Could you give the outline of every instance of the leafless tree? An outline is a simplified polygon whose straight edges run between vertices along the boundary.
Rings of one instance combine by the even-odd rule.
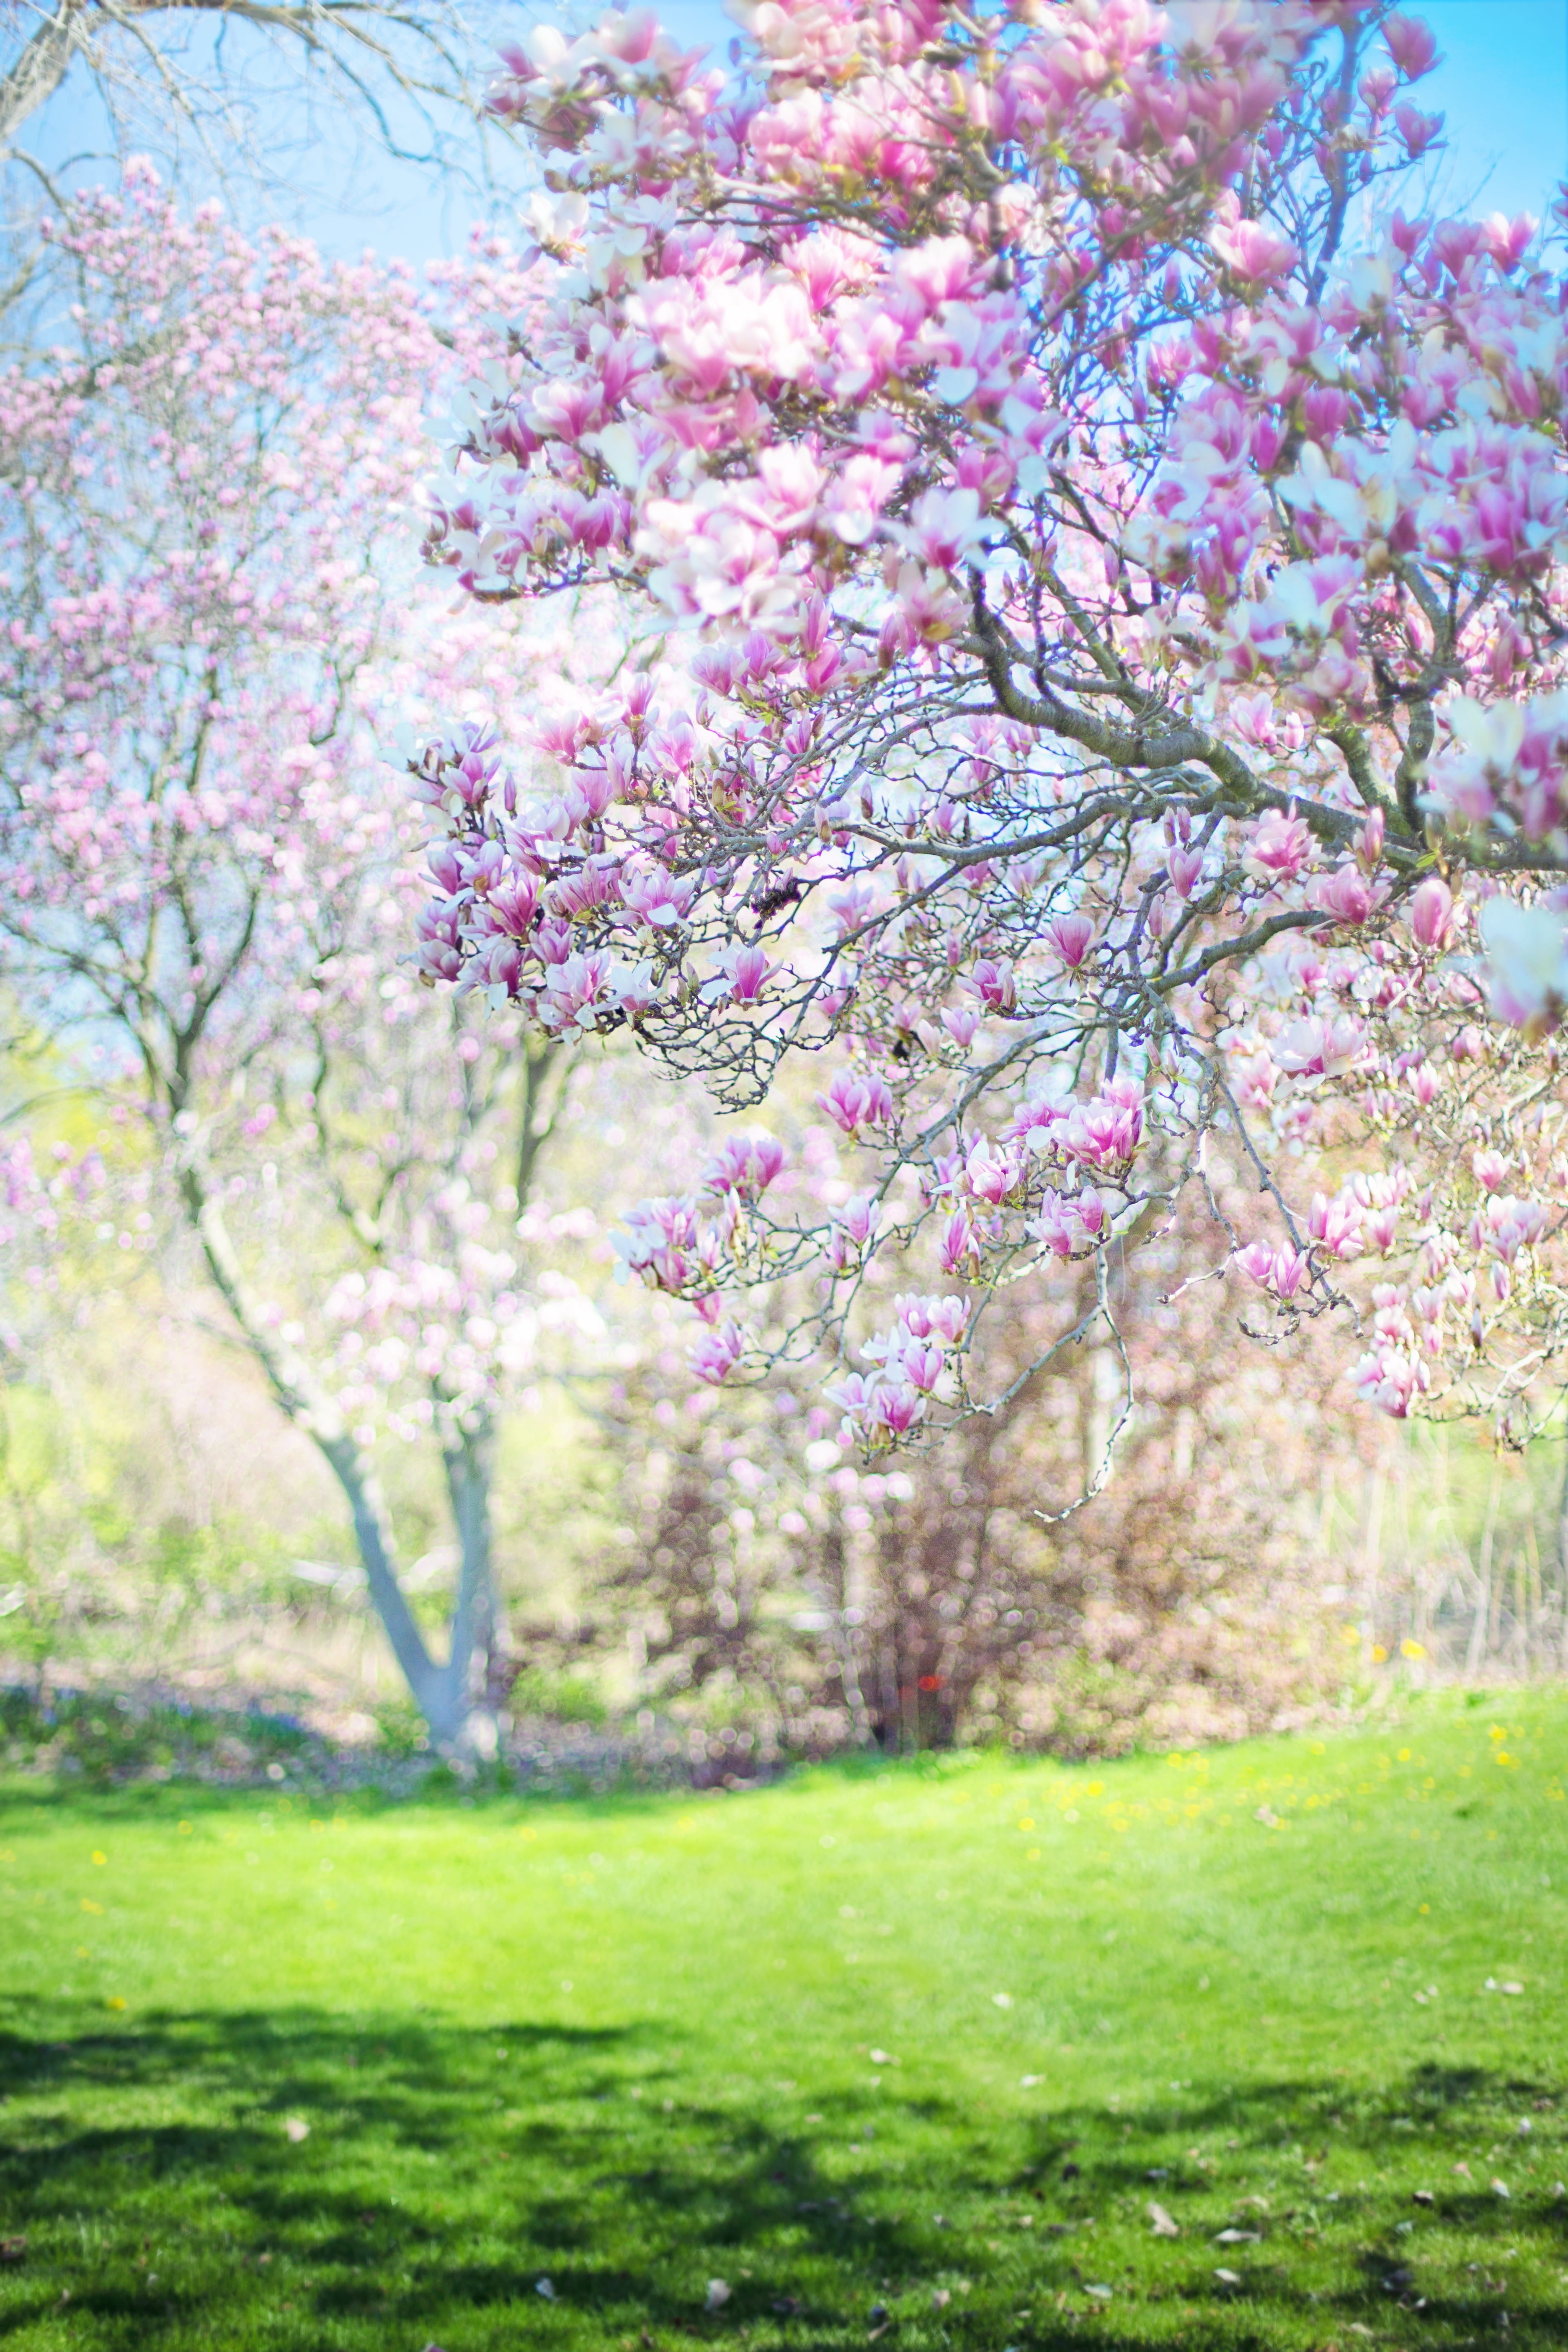
[[[101,134],[111,151],[132,142],[159,153],[192,152],[226,174],[239,164],[275,184],[309,148],[321,161],[323,117],[329,109],[335,130],[329,152],[341,166],[366,139],[403,160],[447,164],[473,145],[473,119],[501,12],[485,0],[0,0],[0,161],[44,170],[22,141],[57,98],[70,105],[71,133]]]

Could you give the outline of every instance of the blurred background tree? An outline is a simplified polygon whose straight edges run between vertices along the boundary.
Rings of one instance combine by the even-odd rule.
[[[207,207],[187,216],[142,165],[117,195],[82,197],[53,228],[50,267],[69,287],[72,341],[0,380],[7,456],[0,475],[9,609],[0,759],[0,953],[19,1003],[74,1061],[76,1089],[120,1124],[94,1218],[123,1218],[132,1252],[184,1232],[224,1307],[223,1332],[250,1353],[282,1412],[312,1440],[347,1501],[367,1589],[415,1699],[438,1739],[455,1740],[500,1671],[500,1615],[491,1572],[489,1493],[500,1403],[533,1365],[543,1327],[517,1236],[564,1091],[565,1049],[428,999],[385,952],[409,917],[417,814],[374,736],[450,691],[521,718],[548,676],[586,677],[616,650],[604,616],[580,608],[527,639],[506,616],[451,614],[416,571],[412,530],[380,518],[414,501],[421,414],[455,365],[479,365],[486,347],[474,316],[507,295],[500,257],[447,274],[436,297],[398,269],[322,265],[311,246],[276,231],[252,245]],[[438,1452],[458,1553],[444,1659],[434,1658],[397,1577],[395,1535],[372,1455],[382,1433]]]

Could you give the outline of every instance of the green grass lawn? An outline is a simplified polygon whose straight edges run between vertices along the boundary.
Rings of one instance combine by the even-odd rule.
[[[966,1758],[817,1773],[731,1798],[386,1805],[163,1789],[94,1794],[12,1785],[0,1795],[0,2340],[7,2347],[1156,2347],[1564,2346],[1568,2334],[1568,1724],[1560,1693],[1414,1704],[1395,1728],[1089,1768]]]

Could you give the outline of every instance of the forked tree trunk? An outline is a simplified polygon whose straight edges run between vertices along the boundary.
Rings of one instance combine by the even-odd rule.
[[[494,1433],[488,1427],[444,1450],[444,1463],[458,1538],[460,1561],[446,1661],[433,1659],[399,1581],[391,1524],[378,1479],[337,1403],[307,1360],[280,1338],[264,1317],[245,1276],[216,1196],[209,1192],[200,1167],[190,1158],[179,1171],[182,1197],[210,1275],[284,1414],[315,1444],[348,1503],[369,1595],[415,1703],[438,1748],[462,1745],[471,1709],[470,1681],[477,1630],[493,1611],[489,1548],[489,1491]]]
[[[433,1659],[400,1584],[390,1520],[374,1468],[340,1408],[310,1363],[270,1326],[250,1289],[197,1150],[192,1147],[181,1165],[179,1181],[186,1215],[199,1240],[210,1276],[286,1416],[315,1443],[348,1502],[369,1594],[411,1695],[439,1748],[466,1745],[478,1703],[493,1724],[509,1681],[503,1616],[492,1564],[490,1500],[497,1433],[488,1417],[449,1438],[441,1454],[460,1559],[444,1662]],[[552,1131],[564,1064],[557,1045],[538,1039],[524,1055],[516,1175],[519,1213],[528,1201],[539,1159]],[[177,1092],[170,1108],[184,1108]]]

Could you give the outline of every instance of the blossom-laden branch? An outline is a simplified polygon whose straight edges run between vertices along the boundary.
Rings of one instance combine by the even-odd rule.
[[[1119,1248],[1198,1168],[1206,1130],[1245,1118],[1265,1192],[1241,1264],[1289,1318],[1356,1297],[1375,1337],[1357,1381],[1393,1412],[1448,1400],[1523,1416],[1568,1328],[1555,1253],[1563,1175],[1552,1037],[1568,992],[1557,892],[1568,846],[1564,292],[1532,220],[1449,221],[1396,210],[1393,185],[1439,138],[1414,92],[1436,58],[1428,29],[1381,0],[1258,0],[1168,15],[1138,0],[1004,0],[982,8],[784,0],[752,9],[731,74],[679,52],[647,15],[611,16],[574,39],[542,29],[507,53],[490,103],[533,138],[548,185],[531,214],[541,254],[505,367],[475,389],[434,498],[426,551],[477,597],[536,606],[584,579],[617,583],[658,645],[609,696],[534,723],[561,782],[543,814],[523,807],[500,746],[453,735],[417,762],[416,789],[438,824],[418,958],[426,975],[520,1007],[549,1036],[627,1026],[668,1068],[755,1105],[794,1052],[837,1046],[827,1115],[875,1155],[864,1234],[704,1213],[702,1187],[637,1223],[634,1264],[706,1305],[816,1248],[830,1286],[900,1251],[977,1297],[1037,1257]],[[928,1391],[882,1380],[845,1407],[873,1442],[896,1441]],[[719,1315],[703,1349],[712,1376],[746,1359],[744,1317]]]

